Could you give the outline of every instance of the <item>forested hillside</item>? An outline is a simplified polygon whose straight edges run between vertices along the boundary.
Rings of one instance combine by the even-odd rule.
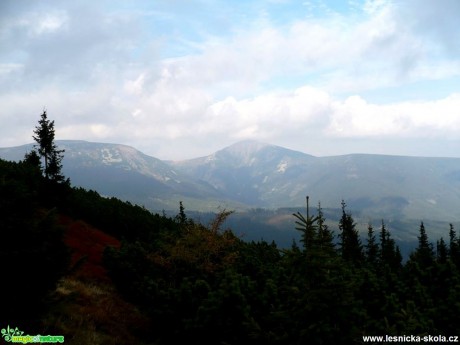
[[[437,239],[433,247],[421,223],[418,246],[403,265],[398,246],[384,224],[374,230],[370,226],[368,240],[361,243],[352,217],[343,202],[338,234],[332,233],[327,226],[320,206],[292,216],[292,224],[300,231],[301,241],[282,251],[273,243],[243,241],[222,225],[231,212],[223,211],[208,226],[189,220],[182,204],[176,217],[153,214],[141,207],[113,198],[102,198],[97,192],[71,187],[69,181],[53,181],[43,175],[33,161],[25,160],[18,163],[0,161],[0,217],[2,236],[0,257],[4,267],[4,277],[1,325],[13,324],[30,332],[64,334],[68,343],[117,344],[174,344],[184,341],[205,344],[239,344],[244,342],[257,344],[360,343],[363,335],[441,334],[458,335],[460,322],[460,243],[454,228],[446,229],[445,239]],[[87,253],[92,245],[101,247],[100,253]],[[101,297],[110,308],[100,305]],[[102,257],[102,245],[106,247]]]

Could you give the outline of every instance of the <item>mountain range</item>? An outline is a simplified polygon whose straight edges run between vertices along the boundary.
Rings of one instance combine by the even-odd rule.
[[[460,207],[460,158],[415,157],[366,154],[354,154],[324,157],[318,157],[278,146],[252,141],[239,142],[207,156],[183,161],[167,161],[154,158],[126,145],[63,140],[55,143],[64,150],[63,174],[70,178],[73,185],[96,190],[102,195],[113,196],[139,204],[153,210],[177,210],[181,200],[188,210],[215,211],[219,206],[239,210],[261,208],[301,207],[305,205],[305,196],[309,195],[316,204],[320,200],[324,208],[338,208],[344,199],[351,210],[369,218],[399,218],[453,222],[458,221],[458,211]],[[33,149],[33,144],[0,149],[0,158],[11,160],[22,160],[25,153]]]

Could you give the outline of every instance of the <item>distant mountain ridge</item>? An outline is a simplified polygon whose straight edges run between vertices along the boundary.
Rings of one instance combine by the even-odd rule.
[[[264,207],[299,206],[303,203],[306,195],[312,196],[326,207],[338,207],[342,198],[356,210],[360,210],[370,217],[406,217],[416,219],[426,218],[455,221],[460,203],[460,158],[450,158],[413,157],[363,154],[353,154],[340,156],[316,157],[277,146],[250,142],[244,142],[235,144],[206,157],[171,163],[174,168],[200,180],[208,182],[215,188],[226,192],[234,198]]]
[[[175,169],[195,178],[208,183],[218,190],[222,191],[227,195],[242,202],[261,207],[275,207],[293,205],[292,202],[284,205],[282,200],[271,202],[274,195],[280,196],[277,190],[284,188],[290,183],[286,178],[286,168],[296,169],[300,166],[308,166],[315,157],[299,152],[272,145],[264,144],[253,141],[243,141],[230,146],[205,157],[170,163]],[[287,177],[289,179],[289,173],[296,171],[290,170]],[[301,196],[299,200],[304,200]]]
[[[411,157],[367,154],[355,154],[325,157],[317,157],[278,146],[252,141],[240,142],[203,157],[179,161],[164,161],[144,154],[128,145],[97,143],[81,141],[56,141],[59,147],[65,149],[63,173],[71,179],[72,184],[95,190],[104,195],[114,196],[137,203],[154,210],[171,209],[176,210],[181,199],[189,210],[215,210],[219,205],[233,209],[256,208],[273,208],[304,205],[305,195],[310,195],[313,200],[320,200],[324,207],[339,207],[342,199],[354,210],[367,217],[425,219],[456,221],[460,204],[460,158]],[[19,160],[33,148],[31,144],[10,148],[0,148],[0,157],[9,160]]]
[[[208,197],[221,202],[220,193],[204,182],[194,180],[183,174],[175,171],[171,166],[161,160],[147,155],[129,146],[118,144],[101,143],[73,140],[55,141],[59,148],[65,150],[63,162],[63,172],[65,176],[70,178],[72,185],[95,190],[106,196],[113,196],[157,210],[166,209],[176,209],[181,199],[197,201],[202,198],[206,201]],[[23,159],[25,153],[33,149],[32,143],[22,146],[0,149],[0,158],[11,160],[18,160]]]

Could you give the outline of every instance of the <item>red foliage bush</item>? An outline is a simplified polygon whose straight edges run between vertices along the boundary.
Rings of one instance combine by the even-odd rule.
[[[109,280],[107,272],[102,262],[103,251],[108,246],[120,248],[120,241],[115,238],[80,220],[74,220],[66,216],[60,216],[60,224],[65,228],[64,237],[64,241],[71,251],[71,260],[70,267],[76,269],[75,275],[92,279]]]

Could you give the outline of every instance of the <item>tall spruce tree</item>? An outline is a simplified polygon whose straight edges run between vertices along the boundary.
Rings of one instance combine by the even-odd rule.
[[[59,150],[54,141],[55,138],[54,121],[48,120],[46,110],[44,110],[39,121],[37,126],[35,127],[33,139],[38,143],[35,147],[39,155],[44,162],[44,167],[42,170],[47,180],[58,182],[63,182],[65,177],[61,174],[63,154],[65,150]]]
[[[455,230],[453,224],[450,224],[449,237],[449,256],[452,262],[459,268],[460,268],[460,239],[458,238]]]
[[[344,260],[351,262],[358,265],[362,264],[364,257],[362,245],[360,240],[358,231],[356,229],[356,225],[350,213],[346,213],[346,204],[342,199],[342,216],[339,223],[339,246],[341,255]]]
[[[322,209],[321,204],[319,201],[317,211],[318,209],[318,214],[316,218],[317,228],[317,241],[319,249],[325,253],[331,255],[335,253],[333,239],[334,241],[334,235],[325,222],[326,221]]]
[[[447,246],[443,238],[441,236],[440,240],[437,240],[436,247],[436,258],[437,262],[442,264],[446,263],[448,255],[448,251]]]
[[[367,243],[365,246],[365,251],[367,263],[372,267],[376,265],[379,253],[379,247],[376,241],[376,239],[372,224],[368,223],[368,232]]]
[[[386,227],[385,223],[382,219],[380,235],[380,261],[382,265],[388,265],[392,270],[396,270],[401,267],[402,257],[401,253],[399,248],[391,237],[390,231]]]
[[[421,267],[428,268],[426,267],[431,267],[434,261],[434,253],[432,245],[429,241],[426,232],[423,221],[421,221],[418,239],[418,246],[415,251],[415,253],[413,253],[414,257]]]
[[[298,219],[295,222],[296,226],[295,229],[302,232],[300,240],[303,244],[305,252],[306,252],[307,256],[310,256],[315,245],[317,225],[315,224],[319,218],[310,216],[309,211],[309,195],[306,198],[306,218],[299,212],[292,214]]]

